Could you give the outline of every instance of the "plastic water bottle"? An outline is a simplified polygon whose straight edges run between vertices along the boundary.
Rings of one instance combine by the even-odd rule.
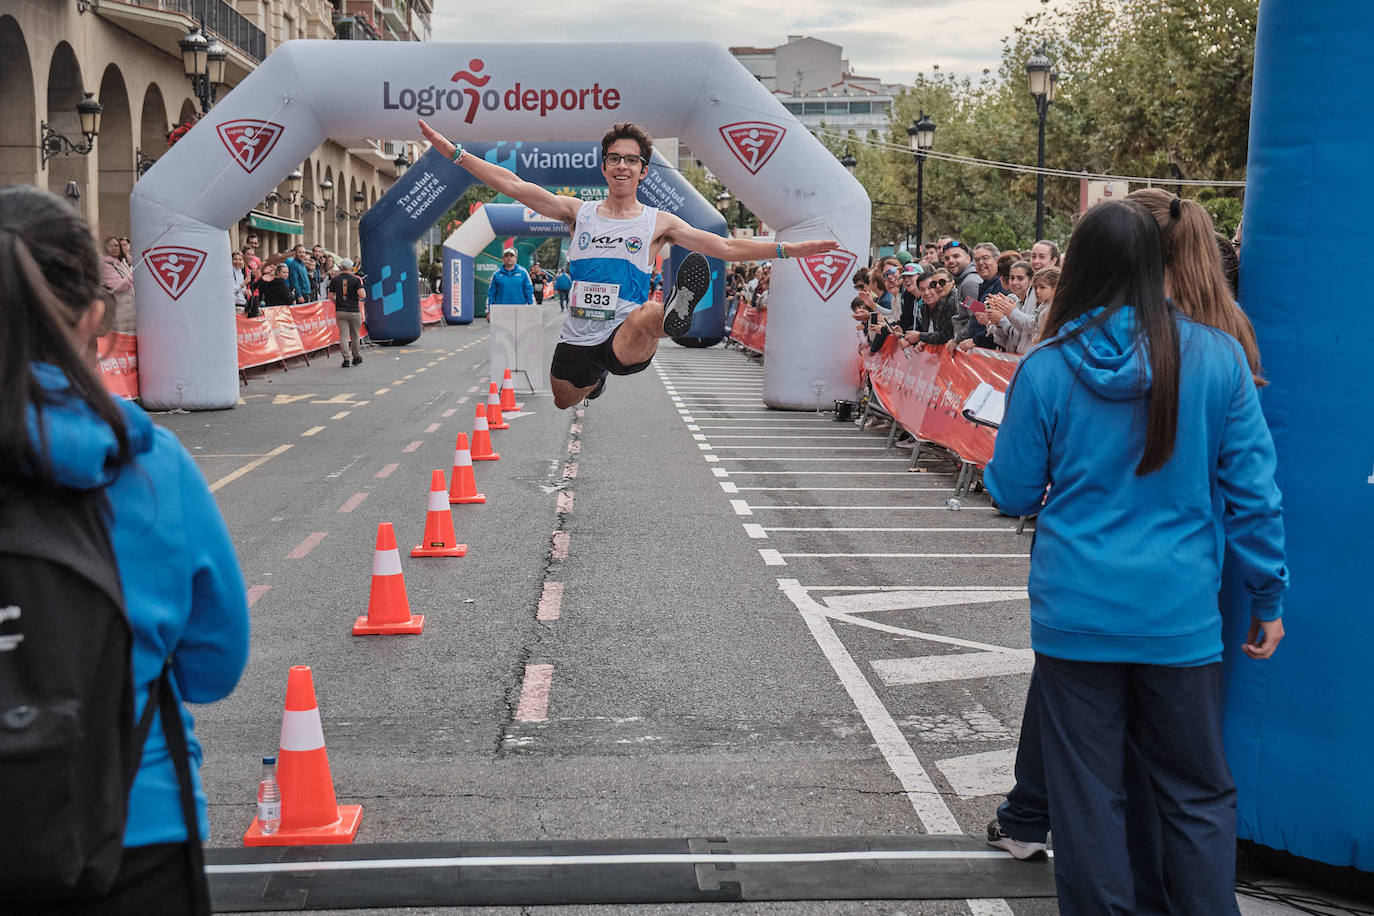
[[[950,511],[959,511],[962,507],[961,501],[956,497],[950,497],[945,504]]]
[[[279,829],[281,821],[281,797],[276,775],[276,757],[263,757],[262,762],[262,771],[257,793],[257,815],[262,834],[273,834]]]

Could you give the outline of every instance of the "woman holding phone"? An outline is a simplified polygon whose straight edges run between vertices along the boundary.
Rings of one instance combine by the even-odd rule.
[[[1243,650],[1251,659],[1269,658],[1283,637],[1282,598],[1288,584],[1274,450],[1244,349],[1226,333],[1187,318],[1166,299],[1160,233],[1149,213],[1136,203],[1106,202],[1090,209],[1076,228],[1042,341],[1018,366],[984,482],[997,505],[1010,514],[1040,514],[1029,582],[1036,686],[1026,712],[1038,731],[1049,816],[1054,823],[1056,880],[1061,913],[1136,913],[1139,898],[1171,900],[1191,913],[1234,913],[1235,792],[1221,743],[1221,618],[1217,601],[1223,555],[1228,551],[1250,592],[1252,624]],[[1136,859],[1123,811],[1153,808],[1160,820],[1160,869]],[[1127,781],[1125,771],[1138,766],[1144,778]]]

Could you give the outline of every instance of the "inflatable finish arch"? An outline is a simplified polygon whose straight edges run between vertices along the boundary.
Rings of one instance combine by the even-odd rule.
[[[327,137],[415,136],[417,116],[461,142],[600,136],[615,121],[634,120],[654,135],[679,137],[785,241],[818,238],[837,239],[843,250],[816,258],[783,261],[773,270],[773,298],[786,306],[769,330],[763,401],[773,407],[807,409],[856,392],[857,358],[848,311],[834,301],[868,247],[870,205],[865,191],[828,151],[723,47],[704,43],[578,43],[542,45],[536,57],[520,44],[293,41],[282,45],[157,162],[131,194],[132,238],[143,268],[136,273],[141,392],[149,408],[231,408],[238,396],[227,230]]]
[[[1374,417],[1368,366],[1374,314],[1365,296],[1341,297],[1334,324],[1311,318],[1274,279],[1268,266],[1282,262],[1325,263],[1339,241],[1342,274],[1364,275],[1372,265],[1374,195],[1363,175],[1374,156],[1374,125],[1347,115],[1365,106],[1374,75],[1374,59],[1348,50],[1373,34],[1367,0],[1262,0],[1257,31],[1240,300],[1253,321],[1270,384],[1260,396],[1277,448],[1292,586],[1285,601],[1286,638],[1272,659],[1257,663],[1239,652],[1249,621],[1248,601],[1232,570],[1224,582],[1227,710],[1225,740],[1238,790],[1239,837],[1319,862],[1374,872],[1374,793],[1369,785],[1374,744],[1370,699],[1374,685],[1368,647],[1374,643],[1374,534]]]

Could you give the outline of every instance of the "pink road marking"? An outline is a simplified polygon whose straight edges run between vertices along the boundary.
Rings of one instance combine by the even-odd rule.
[[[582,433],[582,424],[578,423],[573,423],[570,428],[570,434],[574,435],[578,435]]]
[[[248,588],[246,593],[248,606],[253,607],[256,603],[271,587],[267,585],[256,585]],[[557,610],[555,607],[555,618],[557,615]],[[561,583],[559,585],[561,592]]]
[[[408,453],[412,453],[422,445],[422,440],[416,440],[411,442],[403,448],[403,452]]]
[[[361,492],[355,494],[346,501],[337,511],[338,514],[353,512],[369,495],[365,492]]]
[[[287,555],[287,559],[301,559],[308,555],[328,534],[325,532],[316,532],[309,535]]]
[[[549,664],[526,665],[519,703],[515,715],[516,721],[531,722],[538,722],[546,720],[553,670],[553,665]]]
[[[559,619],[561,611],[561,603],[563,594],[564,582],[544,582],[543,589],[537,612],[537,619],[541,621],[550,621]]]
[[[479,386],[475,385],[466,390],[470,394],[477,391]]]
[[[441,424],[436,422],[431,424],[427,426],[425,431],[428,435],[428,433],[432,433],[436,431],[440,428]]]
[[[577,478],[578,466],[576,461],[570,461],[565,465],[564,477],[568,479],[572,479]]]
[[[570,491],[560,491],[557,498],[557,506],[556,510],[558,514],[570,514],[573,510],[574,494]]]
[[[566,559],[568,555],[569,549],[570,533],[566,531],[561,531],[553,533],[552,544],[552,553],[551,555],[553,559]]]
[[[465,395],[457,400],[455,404],[461,405],[466,403],[469,399],[469,397]],[[469,390],[475,390],[474,388]]]
[[[579,419],[583,418],[585,415],[585,409],[581,408],[577,408],[575,411],[575,417]]]
[[[570,441],[568,448],[568,454],[576,454],[580,453],[580,448],[581,444],[580,441]]]
[[[443,412],[442,416],[446,418],[452,417],[456,412],[456,408],[450,408]]]
[[[400,465],[396,463],[391,463],[384,466],[375,476],[377,478],[388,478]]]

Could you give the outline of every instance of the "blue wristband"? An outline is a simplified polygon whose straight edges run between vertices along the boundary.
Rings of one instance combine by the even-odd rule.
[[[776,250],[778,258],[785,259],[789,257],[783,246],[780,242],[776,244]]]
[[[455,150],[451,157],[451,158],[454,163],[458,163],[461,159],[465,152],[461,144],[455,143]]]

